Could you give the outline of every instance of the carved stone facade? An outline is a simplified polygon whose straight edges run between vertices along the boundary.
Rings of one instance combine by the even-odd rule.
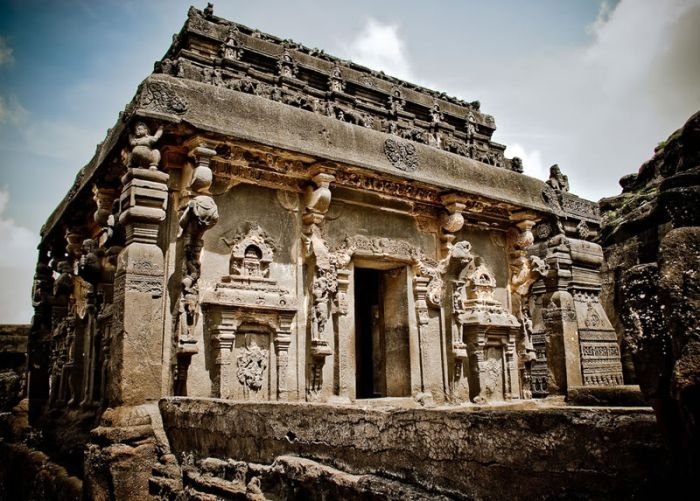
[[[155,402],[163,396],[209,397],[253,401],[310,401],[350,403],[394,396],[393,402],[482,404],[564,394],[574,386],[622,384],[620,355],[615,334],[600,303],[602,249],[591,241],[599,230],[597,205],[568,193],[568,181],[557,167],[547,183],[521,175],[522,163],[503,158],[504,147],[490,140],[496,124],[475,102],[467,103],[378,73],[193,9],[155,74],[146,79],[94,159],[44,227],[34,290],[35,318],[30,338],[29,401],[33,420],[60,409],[84,408],[101,418],[93,454],[99,460],[125,433],[130,447],[151,458],[161,448],[139,449],[143,437],[153,436]],[[139,478],[123,480],[138,489]],[[104,480],[115,472],[95,474]]]

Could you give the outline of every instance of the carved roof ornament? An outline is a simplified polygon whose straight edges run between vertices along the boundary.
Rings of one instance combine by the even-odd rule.
[[[282,54],[279,58],[277,64],[278,72],[280,76],[285,77],[292,78],[296,76],[298,69],[297,64],[289,51],[289,49],[285,48]]]
[[[396,86],[392,88],[391,93],[388,99],[388,105],[392,116],[396,117],[399,113],[403,111],[405,104],[405,100],[403,96],[400,88]]]
[[[430,111],[431,123],[435,125],[439,124],[444,118],[443,112],[441,110],[439,103],[435,99]]]
[[[129,104],[122,115],[122,119],[126,121],[131,117],[135,106],[162,113],[181,115],[185,113],[188,108],[188,104],[186,100],[176,94],[172,87],[168,82],[156,81],[151,80],[142,86],[137,93],[138,101]],[[178,69],[182,66],[178,64]]]
[[[470,111],[467,116],[465,126],[468,138],[472,138],[476,133],[475,118],[474,113]]]
[[[188,21],[182,34],[169,50],[159,66],[162,72],[171,75],[175,69],[179,78],[207,81],[212,85],[221,85],[222,81],[231,89],[246,92],[341,120],[372,128],[381,123],[381,130],[391,134],[399,134],[409,128],[410,140],[419,142],[498,167],[510,167],[503,155],[505,147],[490,140],[495,128],[493,117],[480,112],[478,101],[468,102],[360,66],[290,40],[284,40],[208,14],[209,8],[202,11],[192,8],[188,14]],[[213,70],[218,62],[223,60],[226,68],[240,67],[244,50],[256,56],[245,61],[246,70],[235,73],[226,70],[220,79],[214,73],[203,71],[203,65]],[[266,92],[275,76],[285,79],[285,92],[298,95],[289,100],[280,99],[279,92]],[[171,113],[184,113],[188,104],[174,100],[158,105]],[[329,93],[323,106],[310,106],[320,93]],[[300,72],[296,56],[304,53],[304,65],[313,71]],[[448,112],[451,118],[449,127],[441,126]],[[399,117],[405,118],[407,123],[396,123]],[[242,81],[253,80],[254,84]]]
[[[221,47],[221,54],[224,59],[233,60],[240,60],[242,53],[242,45],[240,41],[240,33],[237,27],[235,25],[230,28],[227,38]]]
[[[389,138],[385,140],[384,147],[384,151],[386,156],[393,166],[403,171],[412,172],[416,170],[418,166],[418,161],[416,149],[414,145],[408,142],[399,141]]]
[[[545,182],[556,192],[569,192],[569,185],[568,176],[564,175],[559,168],[558,164],[555,164],[550,167],[550,174],[549,179]]]
[[[329,89],[333,92],[343,92],[345,85],[345,81],[342,76],[340,65],[336,61],[331,69],[329,80]]]
[[[514,156],[511,160],[511,170],[518,173],[523,173],[524,171],[523,162],[522,164],[522,159],[516,156]]]

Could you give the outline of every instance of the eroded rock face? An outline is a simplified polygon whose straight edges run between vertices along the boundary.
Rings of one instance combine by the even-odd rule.
[[[700,113],[696,113],[685,125],[657,147],[655,156],[641,167],[638,173],[623,177],[620,182],[623,188],[622,195],[600,201],[603,214],[602,238],[610,277],[608,288],[609,310],[617,309],[623,326],[625,342],[634,359],[636,375],[642,390],[652,404],[684,473],[691,473],[700,469],[700,305],[700,173]]]
[[[24,375],[26,368],[26,355],[29,326],[21,325],[0,325],[0,411],[8,411],[18,403],[25,390]]]
[[[632,498],[653,490],[657,481],[664,475],[664,451],[652,412],[641,409],[522,408],[469,410],[372,408],[284,403],[248,403],[206,399],[167,398],[159,403],[164,426],[173,453],[183,467],[182,478],[184,488],[194,499],[197,492],[237,498],[231,493],[243,491],[258,476],[263,491],[270,499],[325,499],[364,499],[489,499],[567,498],[586,499]],[[151,486],[172,493],[180,477],[163,480],[164,474],[156,472]]]

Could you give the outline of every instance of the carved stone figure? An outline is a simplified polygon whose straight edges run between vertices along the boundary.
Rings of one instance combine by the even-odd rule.
[[[238,30],[231,30],[223,45],[221,49],[223,59],[236,60],[240,59],[242,50],[241,49],[241,44],[238,38]]]
[[[258,347],[255,341],[251,340],[250,345],[244,348],[237,357],[237,376],[238,380],[245,388],[256,392],[260,390],[264,383],[264,376],[268,363],[268,351]]]
[[[69,261],[59,261],[57,265],[56,270],[59,275],[54,282],[54,286],[53,295],[56,297],[66,297],[73,293],[73,279],[74,281],[73,269]]]
[[[94,285],[100,280],[102,272],[101,259],[103,257],[104,253],[100,251],[96,241],[92,239],[87,239],[83,241],[82,248],[82,253],[78,264],[79,276],[89,283]]]
[[[132,148],[128,160],[127,167],[132,168],[138,167],[156,170],[160,162],[161,156],[159,151],[153,147],[161,137],[163,133],[163,128],[159,127],[154,135],[150,135],[147,125],[143,122],[137,122],[134,127],[134,133],[129,138],[129,143]]]
[[[201,239],[205,231],[215,225],[219,217],[217,206],[212,197],[205,195],[198,195],[189,202],[182,215],[179,222],[184,240],[186,275],[183,281],[183,286],[186,291],[190,289],[196,283],[199,278],[201,265],[199,261],[199,254],[201,250],[202,243]]]
[[[557,164],[555,164],[550,167],[550,176],[546,183],[555,191],[558,192],[569,192],[569,185],[568,176],[564,175]]]

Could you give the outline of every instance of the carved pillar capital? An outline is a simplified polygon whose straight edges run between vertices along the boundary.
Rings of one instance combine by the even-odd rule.
[[[209,189],[213,181],[213,174],[210,167],[211,159],[216,154],[216,150],[206,143],[201,143],[189,151],[189,156],[195,160],[196,165],[192,173],[191,179],[189,183],[189,189],[196,193],[203,194],[209,194]]]
[[[109,217],[112,213],[112,206],[119,193],[118,188],[111,186],[99,186],[96,184],[92,187],[93,199],[95,201],[97,208],[93,216],[96,223],[103,228],[109,225]]]
[[[126,228],[126,245],[136,242],[151,244],[156,244],[160,223],[165,219],[168,195],[167,183],[169,178],[168,174],[157,170],[137,168],[131,168],[122,178],[123,188],[120,200],[120,213],[119,222]]]
[[[311,234],[314,228],[321,224],[330,205],[332,195],[330,189],[330,185],[335,179],[334,175],[318,167],[311,170],[313,185],[308,186],[306,190],[304,202],[305,212],[304,210],[303,221],[305,226],[304,233]]]
[[[465,209],[467,200],[465,196],[457,193],[448,193],[441,196],[441,201],[444,207],[447,212],[442,215],[441,221],[442,233],[441,238],[443,251],[448,253],[452,245],[452,243],[455,237],[454,233],[460,231],[464,224],[464,218],[462,212]]]
[[[65,232],[66,245],[65,249],[68,255],[69,260],[73,261],[79,258],[81,253],[82,244],[84,236],[83,232],[80,228],[72,227],[68,227]]]

